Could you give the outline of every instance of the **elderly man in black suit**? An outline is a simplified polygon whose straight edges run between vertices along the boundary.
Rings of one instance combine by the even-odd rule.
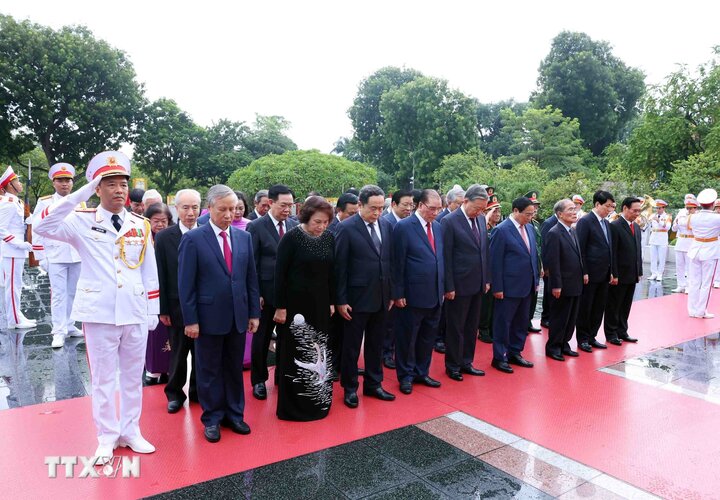
[[[610,284],[605,311],[604,332],[608,342],[615,345],[622,345],[622,341],[631,342],[637,342],[636,338],[630,337],[628,333],[628,319],[632,304],[635,288],[643,273],[642,256],[641,229],[634,221],[640,214],[643,200],[636,197],[628,197],[623,200],[621,216],[610,224],[612,234],[613,250],[612,274],[614,279]]]
[[[543,263],[549,288],[546,292],[552,294],[553,300],[550,307],[549,316],[550,323],[548,340],[545,348],[546,356],[558,361],[565,361],[564,355],[577,357],[578,353],[572,350],[569,344],[575,328],[581,295],[588,276],[584,273],[580,251],[573,226],[577,219],[577,210],[572,200],[563,198],[554,205],[556,223],[546,234],[543,240]]]
[[[268,197],[268,190],[263,189],[257,192],[254,197],[254,209],[247,217],[250,221],[255,220],[265,215],[268,211],[270,207],[270,201]]]
[[[391,303],[392,226],[380,217],[384,204],[384,192],[378,186],[366,185],[359,191],[359,212],[337,225],[335,255],[337,311],[342,318],[342,373],[341,382],[345,391],[344,404],[352,409],[358,407],[358,359],[364,336],[364,350],[365,370],[363,378],[363,394],[387,401],[393,401],[396,397],[383,389],[382,351],[387,312]]]
[[[275,312],[274,302],[275,292],[275,268],[278,243],[285,233],[296,226],[297,222],[289,218],[290,212],[294,199],[292,191],[286,186],[278,184],[271,187],[268,192],[270,203],[270,209],[266,214],[248,224],[247,231],[251,234],[254,257],[259,283],[262,309],[258,331],[252,338],[251,357],[251,382],[253,386],[253,396],[257,399],[263,400],[267,398],[267,392],[265,383],[268,378],[267,358],[272,335],[275,325],[273,319]]]
[[[553,297],[550,291],[549,286],[548,277],[544,274],[542,278],[544,291],[543,290],[541,319],[540,323],[542,327],[549,328],[549,314]],[[557,216],[553,213],[553,215],[549,217],[541,224],[540,229],[541,241],[543,244],[548,233],[558,222]],[[541,247],[544,248],[544,243]]]
[[[197,401],[196,377],[194,367],[194,340],[185,335],[184,324],[178,287],[178,252],[182,235],[196,227],[201,205],[201,197],[197,191],[190,189],[182,189],[175,195],[175,205],[178,216],[178,223],[159,232],[155,238],[155,254],[158,266],[160,298],[160,321],[168,328],[171,353],[169,378],[164,390],[168,400],[167,409],[168,413],[177,413],[181,408],[186,398],[183,388],[187,380],[187,361],[188,353],[192,354],[189,396],[191,401]]]
[[[594,208],[576,223],[576,233],[582,256],[585,272],[589,277],[589,281],[584,287],[580,303],[577,322],[577,341],[580,349],[586,352],[592,352],[592,348],[607,349],[606,345],[597,341],[596,337],[603,317],[609,284],[612,279],[612,237],[610,225],[606,218],[615,208],[615,201],[611,193],[599,189],[593,196]]]
[[[338,199],[336,206],[336,214],[330,222],[327,229],[328,230],[335,234],[337,231],[339,223],[351,217],[357,213],[359,209],[358,200],[358,196],[351,193],[343,193]]]
[[[481,296],[490,289],[490,278],[488,248],[487,226],[483,212],[487,204],[488,196],[486,190],[477,183],[468,188],[461,206],[442,220],[445,269],[446,346],[445,365],[448,377],[457,381],[463,381],[463,373],[475,376],[483,376],[484,372],[473,367],[477,328],[480,318]]]

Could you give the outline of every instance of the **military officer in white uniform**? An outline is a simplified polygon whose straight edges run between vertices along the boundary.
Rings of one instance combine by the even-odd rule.
[[[81,266],[79,253],[70,245],[60,241],[43,238],[34,231],[33,236],[34,256],[41,262],[41,267],[48,272],[51,288],[52,348],[62,348],[66,337],[82,337],[83,333],[75,325],[71,317],[71,313]],[[33,215],[33,227],[41,220],[40,215],[44,209],[68,195],[72,190],[75,171],[74,167],[67,163],[56,163],[49,169],[48,176],[52,182],[55,190],[55,194],[42,197],[37,202]]]
[[[672,216],[664,211],[667,204],[664,200],[658,199],[656,203],[657,212],[650,216],[649,220],[651,227],[651,231],[648,242],[651,250],[651,276],[647,279],[652,280],[662,281],[668,249],[668,234],[672,224]]]
[[[574,204],[577,211],[577,221],[587,213],[583,211],[583,207],[585,202],[584,198],[581,195],[577,194],[572,196],[572,200]]]
[[[97,155],[90,162],[86,173],[89,184],[41,211],[41,219],[35,230],[41,236],[66,242],[73,246],[81,257],[82,267],[71,317],[83,322],[88,358],[91,371],[93,416],[96,426],[99,445],[95,454],[97,462],[105,462],[112,456],[114,447],[127,446],[139,453],[152,453],[155,449],[140,433],[139,422],[142,406],[142,376],[148,330],[157,327],[159,310],[159,295],[157,269],[149,222],[143,217],[124,210],[130,174],[130,162],[123,153],[110,151]],[[76,209],[78,204],[90,198],[94,192],[101,198],[98,209]],[[116,370],[119,366],[120,418],[115,412]]]
[[[5,280],[5,287],[3,300],[5,308],[7,327],[21,329],[34,328],[36,324],[35,320],[30,320],[23,315],[21,308],[22,277],[25,260],[33,248],[31,244],[25,241],[25,222],[24,201],[18,196],[22,192],[23,186],[11,167],[7,168],[0,178],[0,188],[4,192],[0,200],[0,239],[2,239],[2,270]]]
[[[677,241],[675,245],[675,259],[676,267],[677,287],[671,292],[680,293],[687,292],[687,278],[689,263],[687,257],[687,253],[692,243],[693,237],[693,231],[687,228],[687,218],[696,212],[698,205],[694,194],[686,194],[684,200],[685,208],[679,211],[672,225],[672,230],[676,232],[677,236]]]
[[[718,235],[720,235],[720,214],[713,211],[713,205],[717,198],[717,192],[712,189],[705,189],[698,194],[697,201],[702,209],[686,219],[686,227],[695,235],[687,255],[690,260],[689,277],[688,310],[690,317],[701,318],[713,318],[714,314],[707,311],[713,277],[716,271],[717,262],[720,255],[720,247],[718,243]]]

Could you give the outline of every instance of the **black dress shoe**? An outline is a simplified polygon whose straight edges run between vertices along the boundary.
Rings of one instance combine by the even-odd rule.
[[[425,377],[416,377],[414,381],[417,383],[425,385],[429,387],[435,388],[439,388],[441,386],[441,382],[438,381],[428,376],[423,376]]]
[[[491,366],[502,372],[507,373],[513,373],[514,371],[513,369],[507,362],[494,359],[493,359],[491,363]]]
[[[167,405],[167,409],[168,413],[173,414],[178,412],[182,407],[182,402],[181,402],[177,400],[171,400],[173,401],[169,401]]]
[[[378,387],[373,389],[369,389],[363,388],[363,396],[373,397],[379,399],[383,401],[392,401],[396,399],[395,395],[386,391],[382,387]]]
[[[344,403],[347,407],[352,408],[357,408],[359,403],[357,393],[356,391],[346,391],[344,398]]]
[[[603,349],[607,349],[607,345],[601,343],[595,340],[594,340],[590,342],[590,346],[594,348]]]
[[[494,342],[493,341],[492,337],[488,335],[484,335],[483,333],[480,333],[479,337],[478,337],[481,342],[488,344],[492,344]]]
[[[446,373],[449,378],[456,381],[460,381],[464,380],[462,375],[459,371],[455,371],[447,369],[446,368]]]
[[[461,373],[467,374],[475,376],[484,376],[485,372],[482,370],[474,368],[471,364],[467,366],[463,367],[460,369]]]
[[[401,382],[400,385],[400,391],[404,394],[408,395],[412,393],[412,384],[409,380],[405,382]]]
[[[592,353],[592,348],[590,344],[586,342],[579,344],[579,349],[585,352]]]
[[[169,380],[169,376],[167,373],[163,373],[159,378],[159,383],[162,384],[167,384]]]
[[[258,383],[253,386],[253,390],[252,393],[255,398],[259,400],[265,400],[267,397],[267,393],[266,388],[264,383]]]
[[[528,327],[528,332],[531,333],[540,333],[543,331],[539,328],[537,328],[531,325],[531,326]]]
[[[639,341],[637,340],[639,339],[628,336],[624,336],[626,337],[619,337],[625,342],[635,343]]]
[[[142,383],[143,386],[152,386],[160,384],[160,379],[155,377],[151,377],[146,374],[143,374]]]
[[[554,360],[559,361],[565,361],[565,359],[561,354],[553,353],[546,353],[546,356]]]
[[[207,441],[214,443],[220,441],[220,429],[218,425],[209,426],[205,427],[204,431],[204,435]]]
[[[444,354],[446,353],[446,347],[444,343],[436,343],[434,347],[434,350],[439,353]]]
[[[579,355],[577,352],[570,349],[566,349],[562,351],[562,353],[563,355],[573,357],[578,357]]]
[[[396,368],[396,364],[393,358],[391,357],[384,357],[383,362],[384,366],[389,369],[394,369]]]
[[[535,365],[529,361],[524,359],[521,355],[517,354],[515,355],[508,355],[508,363],[528,368],[531,368]]]
[[[549,321],[541,321],[541,327],[548,328],[550,327],[550,325]]]
[[[618,339],[610,339],[607,341],[610,345],[611,344],[618,346],[622,346],[622,340]]]
[[[239,434],[246,435],[250,433],[250,428],[244,421],[240,420],[233,420],[226,418],[221,423],[222,426],[229,428],[235,433]]]

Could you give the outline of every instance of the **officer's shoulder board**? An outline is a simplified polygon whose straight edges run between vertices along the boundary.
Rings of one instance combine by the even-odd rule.
[[[75,209],[75,212],[88,213],[95,213],[97,209],[95,208],[79,207]]]
[[[54,196],[52,195],[47,195],[39,198],[38,201],[42,201],[51,199]]]
[[[150,220],[141,215],[137,214],[133,212],[130,212],[130,215],[135,217],[143,221],[148,220]]]

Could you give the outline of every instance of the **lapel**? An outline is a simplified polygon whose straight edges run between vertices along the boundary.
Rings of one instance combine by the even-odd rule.
[[[368,244],[374,253],[379,254],[371,237],[365,221],[358,215],[354,215],[357,219],[354,221],[356,226],[356,230],[360,232],[361,236]],[[379,220],[378,222],[375,224],[379,224]]]
[[[173,248],[177,249],[179,248],[179,244],[182,237],[182,232],[180,228],[180,222],[179,222],[174,226],[173,227],[173,231],[169,234],[172,236],[171,241]]]
[[[566,230],[564,226],[559,222],[555,225],[561,226],[561,233],[563,233],[563,236],[570,245],[573,250],[576,254],[580,255],[579,251],[578,242],[571,233],[572,228],[570,232]]]
[[[267,230],[276,243],[280,243],[279,242],[280,237],[277,229],[274,225],[272,220],[267,213],[263,218]],[[285,227],[287,232],[289,226],[286,221]]]
[[[242,252],[241,248],[243,245],[240,238],[240,230],[231,226],[229,229],[232,248],[233,270],[234,270],[240,265],[238,260],[241,252]]]
[[[606,244],[606,245],[610,251],[610,231],[609,224],[605,226],[605,219],[601,220],[598,219],[594,212],[590,212],[595,221],[600,227],[600,234],[602,239]],[[607,232],[607,238],[605,237],[605,233],[603,227]]]
[[[226,274],[230,275],[229,274],[225,261],[219,246],[218,240],[210,223],[209,222],[200,226],[200,227],[203,232],[203,235],[211,250],[211,251],[216,257],[220,266]]]
[[[412,214],[411,224],[414,226],[416,231],[419,235],[424,243],[430,251],[434,253],[430,244],[425,228],[418,218],[418,215]],[[434,239],[437,241],[437,236],[434,228],[431,224]]]
[[[457,208],[453,213],[447,216],[453,216],[457,219],[454,223],[459,223],[463,228],[464,231],[469,237],[476,247],[480,248],[480,242],[473,232],[464,213],[462,212],[461,208]],[[478,222],[476,217],[476,224],[478,227],[478,233],[479,231],[479,227]],[[459,212],[458,215],[453,215],[457,212]]]
[[[512,220],[511,221],[509,217],[507,221],[509,227],[508,228],[511,233],[515,239],[527,253],[530,254],[527,247],[518,230]],[[527,228],[525,228],[526,234],[528,233]],[[528,243],[530,241],[528,235]]]

